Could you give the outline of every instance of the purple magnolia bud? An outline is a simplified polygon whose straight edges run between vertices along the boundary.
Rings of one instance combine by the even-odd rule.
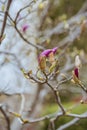
[[[49,55],[52,51],[52,49],[48,49],[44,51],[40,54],[40,56],[44,56],[48,57]]]
[[[78,68],[75,68],[74,71],[75,76],[78,78],[79,78],[79,72]]]
[[[25,32],[26,32],[27,28],[28,30],[29,25],[23,25],[22,27],[22,31]]]
[[[57,52],[58,48],[59,47],[56,47],[52,49],[53,54],[55,54]]]
[[[58,48],[59,47],[56,47],[52,49],[48,49],[44,51],[40,54],[40,56],[44,56],[48,57],[51,52],[53,52],[53,54],[55,54]]]
[[[55,54],[58,48],[59,47],[54,47],[56,48],[44,50],[39,56],[38,59],[39,65],[43,56],[45,58],[49,57],[50,54],[53,53],[53,56]]]
[[[78,54],[75,58],[75,67],[80,68],[81,66],[81,61],[79,56]]]

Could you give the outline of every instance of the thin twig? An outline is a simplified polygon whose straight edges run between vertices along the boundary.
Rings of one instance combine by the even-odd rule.
[[[23,124],[27,123],[31,124],[41,122],[39,121],[50,120],[55,117],[61,117],[63,114],[60,112],[53,113],[48,115],[45,115],[45,116],[34,119],[31,118],[27,119],[22,119],[24,118],[20,115],[22,114],[19,114],[10,110],[9,109],[9,113],[18,118],[22,121]]]
[[[32,117],[32,114],[36,111],[36,107],[38,104],[40,93],[40,92],[42,88],[42,86],[41,88],[39,82],[37,88],[38,86],[37,91],[36,93],[33,101],[31,106],[31,110],[29,114],[29,117]]]
[[[8,0],[7,7],[4,15],[4,19],[1,31],[0,38],[0,45],[2,41],[3,40],[1,40],[3,36],[6,24],[8,14],[12,0]]]
[[[14,27],[17,32],[19,35],[25,42],[33,47],[35,47],[35,48],[40,50],[44,50],[45,48],[39,45],[36,45],[30,42],[25,38],[17,27],[16,23],[15,22],[8,13],[8,16],[13,23],[14,23]]]
[[[57,90],[58,89],[60,85],[69,81],[72,79],[72,76],[66,79],[62,80],[59,82],[58,83],[56,86]]]
[[[6,113],[3,109],[1,105],[0,108],[0,110],[4,117],[7,123],[7,130],[10,130],[10,122],[9,118]]]
[[[78,13],[78,14],[85,13],[83,12],[87,11],[87,0],[83,3],[83,4],[81,8]]]
[[[51,119],[49,125],[49,126],[51,129],[52,130],[56,130],[55,127],[54,119]]]
[[[25,98],[24,94],[19,95],[21,96],[21,100],[20,111],[19,113],[22,114],[24,109],[25,102]]]
[[[24,122],[24,124],[27,123],[31,124],[40,122],[44,120],[51,120],[55,121],[55,119],[57,119],[62,116],[64,115],[62,114],[64,113],[59,112],[53,113],[49,115],[46,115],[42,117],[34,119],[28,118],[30,119],[23,119],[21,115],[17,113],[10,111],[8,112],[10,113],[21,120],[23,124]],[[83,119],[87,118],[87,112],[84,113],[80,115],[78,114],[67,114],[67,113],[63,116],[67,117],[72,117],[76,118]]]
[[[19,30],[15,24],[15,28],[19,35],[25,42],[34,47],[37,49],[44,50],[44,48],[42,46],[36,45],[35,44],[28,41],[22,34]]]
[[[46,79],[40,80],[34,75],[29,72],[27,73],[23,70],[22,69],[23,75],[24,73],[25,78],[30,79],[39,84],[45,84],[46,83]]]
[[[60,126],[57,130],[64,130],[69,127],[73,125],[81,119],[78,118],[76,118],[74,119],[69,122],[65,124]]]
[[[17,62],[19,68],[20,68],[21,70],[22,66],[17,56],[13,53],[6,51],[0,51],[0,54],[2,54],[14,57],[14,58]]]
[[[82,88],[85,93],[87,94],[87,88],[81,83],[77,84]]]
[[[51,88],[55,96],[57,103],[61,110],[64,115],[65,113],[65,111],[62,105],[60,98],[59,93],[56,89],[51,86],[52,85],[47,82],[46,84]]]
[[[19,15],[22,11],[30,6],[34,1],[31,1],[29,4],[22,8],[18,11],[14,21],[17,22],[17,19]]]

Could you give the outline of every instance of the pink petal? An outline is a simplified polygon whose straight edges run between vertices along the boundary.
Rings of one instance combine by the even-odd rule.
[[[48,49],[44,51],[39,55],[48,57],[51,52],[52,52],[52,49]]]
[[[59,47],[54,47],[56,48],[44,50],[39,56],[38,61],[40,61],[40,57],[48,57],[51,52],[53,52],[53,54],[55,54],[58,48]]]
[[[75,68],[74,71],[75,76],[78,78],[79,78],[79,72],[78,68]]]
[[[27,25],[23,25],[22,30],[23,32],[27,32],[25,31],[27,30],[29,26]]]
[[[52,49],[52,52],[55,54],[58,49],[58,47],[56,47]]]

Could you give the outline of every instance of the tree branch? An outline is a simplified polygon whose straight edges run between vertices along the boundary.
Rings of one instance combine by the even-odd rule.
[[[1,45],[3,35],[4,33],[5,28],[7,19],[8,14],[9,10],[12,0],[8,0],[7,7],[4,15],[4,19],[1,31],[0,38],[0,43]]]
[[[73,125],[78,121],[81,119],[78,118],[76,118],[71,121],[65,124],[60,126],[57,130],[64,130],[69,127]]]
[[[35,0],[32,0],[29,4],[22,8],[18,11],[14,21],[17,22],[17,19],[19,15],[22,11],[30,6],[34,1]]]
[[[13,23],[14,23],[14,27],[17,32],[19,35],[25,42],[33,47],[35,47],[35,48],[40,50],[44,50],[45,48],[39,45],[36,45],[30,42],[25,38],[17,27],[16,23],[15,22],[8,13],[8,16]]]
[[[61,110],[64,115],[65,113],[65,111],[61,103],[60,96],[59,97],[59,92],[54,88],[47,82],[46,84],[51,88],[55,96],[55,98],[57,102],[57,103]]]
[[[5,111],[3,109],[1,104],[0,109],[0,110],[4,117],[7,123],[7,130],[10,130],[10,121]]]

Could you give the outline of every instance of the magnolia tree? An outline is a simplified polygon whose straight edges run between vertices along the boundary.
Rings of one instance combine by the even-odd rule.
[[[57,14],[56,18],[52,19],[53,15],[55,15],[54,9],[60,7],[61,1],[59,0],[17,0],[0,0],[0,103],[0,129],[5,130],[5,129],[10,130],[21,130],[21,129],[25,130],[32,129],[30,130],[38,129],[42,129],[40,122],[47,122],[44,129],[55,130],[63,130],[68,128],[84,118],[87,118],[87,111],[83,109],[85,112],[78,114],[72,110],[79,107],[80,103],[84,109],[84,105],[82,105],[87,103],[87,89],[83,82],[81,73],[83,68],[83,64],[86,64],[86,56],[83,50],[79,51],[75,49],[71,52],[70,50],[73,46],[72,45],[75,40],[79,40],[82,34],[86,32],[87,24],[87,13],[86,9],[87,1],[83,3],[78,11],[74,16],[70,18],[65,18],[67,17],[66,13],[60,16]],[[67,107],[64,104],[64,98],[68,96],[66,93],[63,99],[63,92],[72,93],[73,97],[79,94],[80,98],[78,101],[73,103]],[[53,105],[56,105],[57,109],[49,115],[49,112],[43,116],[44,111],[43,108],[48,108],[44,106],[50,105],[50,107],[48,106],[49,109],[53,108]],[[58,123],[62,116],[63,119],[70,117],[70,119],[64,123],[64,121],[58,125]],[[73,100],[69,94],[70,102]],[[51,100],[47,100],[48,94]],[[69,100],[67,100],[66,105],[67,103]]]

